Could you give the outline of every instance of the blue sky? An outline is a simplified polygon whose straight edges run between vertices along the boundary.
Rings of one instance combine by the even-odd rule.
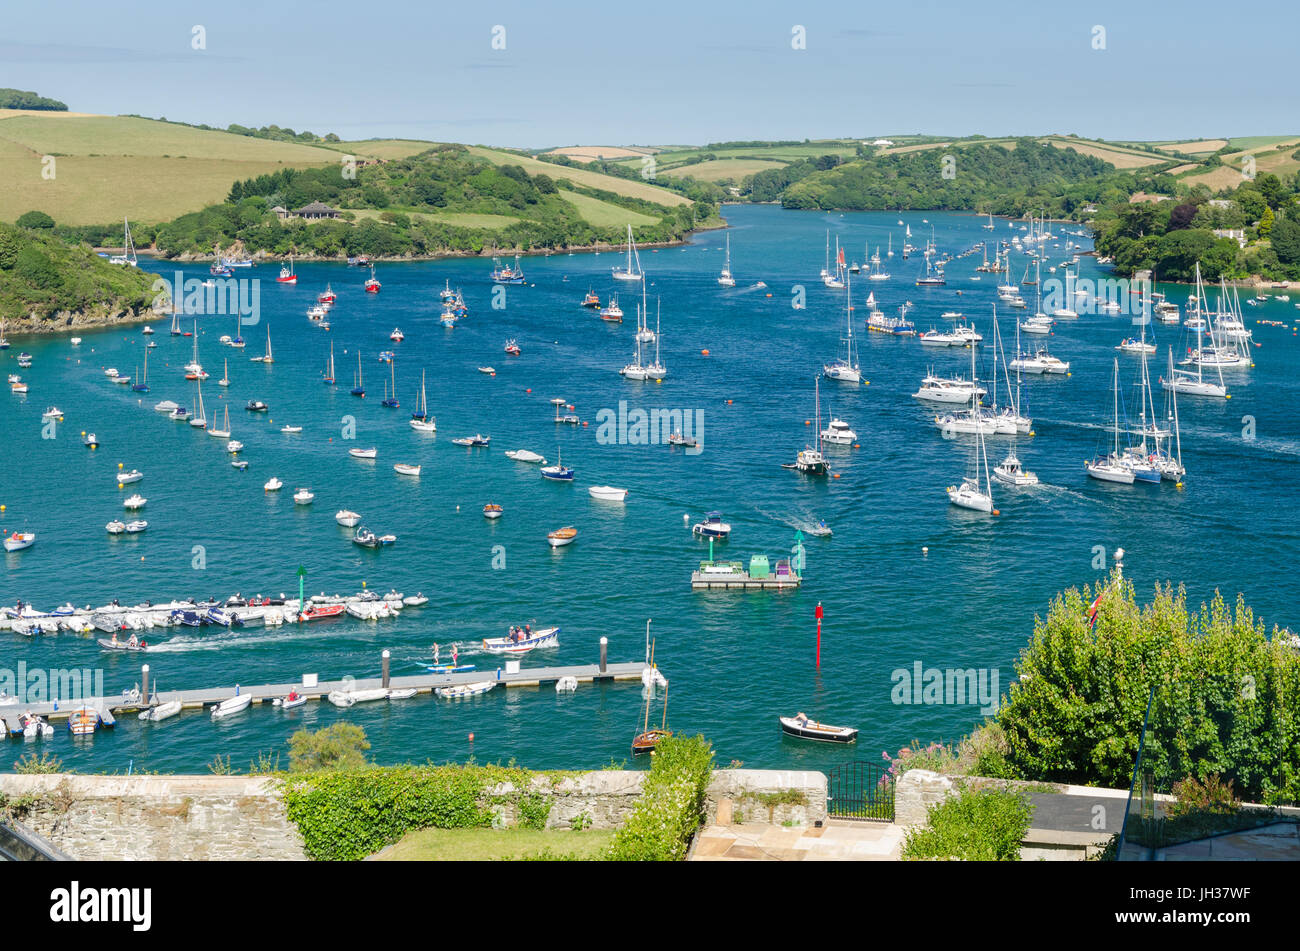
[[[527,147],[578,144],[669,144],[757,138],[788,139],[907,133],[1003,135],[1054,132],[1118,139],[1300,133],[1293,73],[1296,7],[1273,0],[1248,4],[1123,2],[1049,3],[963,2],[655,2],[340,2],[131,0],[37,4],[1,0],[0,83],[63,99],[75,111],[143,114],[219,126],[275,124],[354,138],[397,136]],[[806,50],[791,49],[793,27],[806,28]],[[206,29],[206,50],[190,48],[195,25]],[[492,29],[505,27],[505,50],[492,49]],[[1093,49],[1094,26],[1105,28],[1105,49]]]

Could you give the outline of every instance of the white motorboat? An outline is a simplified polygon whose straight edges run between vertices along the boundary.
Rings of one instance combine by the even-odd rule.
[[[832,415],[827,427],[820,432],[822,442],[834,445],[853,445],[857,439],[857,435],[847,422]]]
[[[1009,362],[1009,368],[1023,373],[1046,374],[1068,374],[1070,364],[1050,354],[1046,348],[1039,348],[1034,354],[1022,353],[1016,359]]]
[[[143,479],[143,473],[134,469],[124,473],[119,472],[115,480],[119,486],[135,483]]]
[[[138,719],[150,722],[157,722],[179,714],[184,706],[180,700],[172,700],[155,705],[140,713]]]
[[[394,470],[399,474],[411,476],[420,476],[422,466],[410,464],[399,463],[394,465]]]
[[[588,491],[591,497],[599,500],[621,502],[625,500],[628,493],[627,489],[618,488],[610,486],[590,486]]]
[[[303,505],[311,504],[315,496],[308,488],[300,488],[293,494],[293,499],[296,504]]]
[[[993,476],[1003,483],[1014,486],[1026,486],[1039,484],[1039,480],[1035,473],[1024,470],[1013,449],[1002,462],[993,471]]]
[[[1052,318],[1042,314],[1038,314],[1019,323],[1019,328],[1028,334],[1047,335],[1052,332],[1053,322]]]
[[[489,653],[500,654],[524,653],[537,648],[558,646],[559,626],[527,631],[521,627],[512,629],[515,635],[495,638],[484,638],[481,643],[483,649]]]
[[[353,511],[344,509],[337,512],[335,516],[335,520],[339,525],[350,528],[357,526],[361,520],[361,515]]]
[[[353,448],[348,450],[350,457],[361,459],[377,459],[377,449],[373,448],[362,449],[360,448]]]
[[[137,510],[144,507],[147,502],[146,498],[138,494],[133,494],[123,501],[124,507],[131,510]]]
[[[242,694],[228,698],[215,705],[211,709],[211,717],[214,719],[226,717],[244,711],[251,703],[253,697],[249,694]]]
[[[126,529],[125,523],[119,520],[113,520],[106,524],[106,531],[110,534],[116,535],[124,533]]]
[[[496,681],[482,681],[466,684],[459,684],[452,686],[435,688],[434,692],[437,696],[448,699],[462,699],[477,696],[493,689],[496,685]]]
[[[534,452],[524,449],[517,450],[507,450],[504,455],[511,460],[527,463],[545,465],[547,461],[544,457]]]
[[[145,531],[148,527],[148,522],[144,520],[133,520],[126,523],[125,528],[126,533],[131,534],[136,534]]]
[[[274,491],[278,491],[283,488],[283,482],[276,477],[273,477],[264,484],[264,491],[270,492]]]
[[[230,440],[227,444],[226,448],[229,453],[235,454],[243,450],[244,444],[237,440]]]
[[[921,387],[913,397],[933,402],[950,403],[962,403],[969,402],[973,395],[986,396],[986,389],[961,377],[940,377],[929,375],[923,379]]]
[[[42,415],[42,419],[62,419],[64,415],[63,411],[55,406],[49,406]]]
[[[692,526],[692,533],[705,538],[711,538],[721,540],[728,538],[732,528],[731,524],[723,521],[720,512],[714,511],[708,513],[703,521],[697,523]]]
[[[165,400],[155,404],[154,409],[157,412],[170,414],[178,409],[179,405],[173,401],[169,400]]]
[[[297,434],[303,432],[303,427],[301,426],[286,425],[281,428],[280,432],[284,434]]]

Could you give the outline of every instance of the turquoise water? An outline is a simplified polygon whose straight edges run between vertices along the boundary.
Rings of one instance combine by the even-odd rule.
[[[969,373],[969,350],[925,351],[913,340],[864,333],[866,280],[852,286],[865,387],[822,381],[821,399],[858,430],[860,449],[828,449],[840,479],[814,481],[781,468],[811,436],[814,377],[842,349],[843,295],[819,284],[827,227],[855,259],[894,233],[893,279],[870,286],[887,314],[909,299],[919,330],[941,325],[940,312],[961,309],[987,337],[995,276],[972,281],[978,254],[949,264],[947,288],[914,288],[922,257],[901,260],[898,215],[788,212],[768,206],[728,208],[736,289],[718,288],[724,233],[700,234],[690,246],[643,253],[652,310],[661,298],[665,383],[629,383],[616,373],[633,355],[633,289],[609,278],[618,254],[524,258],[530,287],[508,288],[504,309],[492,309],[487,260],[381,264],[382,294],[364,295],[360,270],[302,263],[297,287],[276,286],[272,265],[239,274],[261,278],[262,325],[244,328],[246,351],[220,346],[233,318],[202,318],[199,357],[213,376],[203,390],[210,421],[227,406],[249,470],[234,471],[223,443],[151,410],[163,398],[193,406],[195,386],[182,378],[193,344],[157,320],[146,396],[106,380],[106,365],[135,376],[146,340],[134,329],[82,333],[83,342],[18,337],[0,361],[13,373],[20,349],[34,354],[28,397],[0,396],[3,528],[37,531],[35,547],[6,557],[0,601],[27,600],[41,606],[296,591],[296,567],[306,566],[308,593],[395,589],[430,596],[430,604],[379,624],[346,620],[218,633],[155,629],[149,663],[162,689],[377,674],[381,650],[392,649],[394,674],[420,672],[434,641],[471,643],[522,621],[563,627],[559,648],[526,656],[524,666],[595,662],[604,635],[613,661],[641,660],[647,617],[668,680],[671,726],[711,737],[721,759],[758,767],[822,768],[919,739],[957,738],[983,717],[974,706],[893,704],[895,668],[997,668],[1005,692],[1017,655],[1055,591],[1095,579],[1094,546],[1126,549],[1126,572],[1145,592],[1157,579],[1185,580],[1192,600],[1241,591],[1269,623],[1294,624],[1291,575],[1300,548],[1289,504],[1300,455],[1300,397],[1290,302],[1245,308],[1258,342],[1256,368],[1227,375],[1234,399],[1180,401],[1186,486],[1110,486],[1086,479],[1081,465],[1107,436],[1113,347],[1134,330],[1126,317],[1090,316],[1057,327],[1051,352],[1072,362],[1071,377],[1028,381],[1023,392],[1038,435],[1020,440],[1020,457],[1046,484],[1033,491],[994,487],[1001,516],[990,519],[950,507],[943,489],[966,474],[971,443],[940,438],[931,409],[911,398],[926,370]],[[216,724],[192,712],[149,728],[132,721],[76,744],[65,732],[44,743],[70,767],[198,772],[219,753],[241,767],[261,750],[280,749],[293,729],[347,720],[365,726],[377,761],[514,758],[537,767],[588,767],[626,759],[642,704],[638,685],[609,685],[558,697],[551,689],[499,691],[456,705],[427,698],[341,710],[316,703],[288,714],[261,708]],[[798,593],[691,592],[688,576],[708,550],[682,523],[717,508],[735,525],[725,556],[788,555],[796,531],[825,517],[835,537],[808,540],[806,583]],[[597,442],[597,413],[627,400],[629,408],[701,411],[704,452]],[[3,667],[103,667],[109,693],[138,682],[140,657],[103,656],[92,639],[65,634],[27,639],[4,633]],[[862,729],[857,751],[784,740],[774,718],[797,710]],[[933,222],[941,249],[955,254],[988,237],[981,218],[932,213],[906,216],[919,247]],[[332,517],[343,506],[362,512],[367,526],[400,536],[392,549],[358,550]],[[148,497],[146,535],[109,537],[103,528],[135,489]],[[502,453],[526,447],[577,469],[575,484],[552,484]],[[612,326],[578,305],[587,289],[619,293],[628,318]],[[437,323],[443,281],[462,287],[472,312],[453,331]],[[328,281],[340,296],[326,333],[303,316]],[[423,369],[436,438],[407,427]],[[400,409],[383,408],[384,350],[393,348]],[[590,426],[556,426],[550,398],[563,397]],[[589,499],[592,483],[630,488],[624,507]],[[551,552],[545,533],[571,523],[581,533],[574,546]],[[42,439],[41,412],[54,402],[66,413],[55,439]],[[1156,325],[1161,373],[1167,345],[1187,347],[1178,328]],[[449,440],[480,431],[493,437],[491,450],[461,449]],[[112,479],[119,462],[147,477],[122,492]],[[363,401],[348,395],[359,349],[368,393]],[[816,603],[825,606],[821,670],[814,668]],[[276,363],[252,364],[270,324]],[[339,386],[320,383],[332,337]],[[377,462],[348,458],[347,447],[374,445]],[[419,480],[396,475],[393,462],[422,463]],[[1123,385],[1134,381],[1138,359],[1120,356]],[[807,309],[791,309],[791,285],[806,286]],[[311,486],[316,503],[296,508],[294,487]],[[488,500],[506,507],[496,523],[479,514]],[[251,398],[270,403],[269,415],[244,411]],[[1243,416],[1255,417],[1256,439],[1242,439]],[[80,445],[83,429],[101,438],[97,452]],[[286,484],[278,495],[261,491],[273,474]],[[356,441],[344,440],[345,416],[355,417]],[[1002,319],[1009,346],[1019,310]],[[506,339],[518,339],[521,357],[501,352]],[[1007,441],[989,439],[991,466]],[[215,386],[229,358],[230,389]],[[503,546],[505,567],[493,568],[494,546]],[[1187,289],[1164,288],[1181,307]],[[1084,257],[1082,278],[1101,273]],[[1066,260],[1064,237],[1050,261]]]

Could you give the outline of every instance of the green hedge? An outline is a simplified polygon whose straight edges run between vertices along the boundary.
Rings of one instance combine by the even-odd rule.
[[[928,825],[907,831],[901,853],[904,860],[929,859],[979,861],[1018,861],[1020,846],[1030,822],[1032,807],[1024,796],[1004,790],[986,789],[949,798],[931,808],[928,813]]]
[[[321,860],[360,860],[393,843],[412,830],[427,828],[453,829],[492,826],[494,817],[493,805],[515,801],[521,825],[530,828],[544,828],[551,800],[522,792],[537,774],[517,767],[466,765],[376,767],[295,775],[282,780],[282,792],[290,820],[297,825],[310,857]],[[488,796],[487,789],[504,782],[514,784],[515,796]]]
[[[642,797],[625,823],[617,832],[608,857],[613,860],[638,861],[677,861],[683,859],[694,835],[704,817],[705,794],[712,776],[713,756],[711,745],[702,735],[691,737],[669,737],[660,741],[652,755],[652,764],[644,782]]]

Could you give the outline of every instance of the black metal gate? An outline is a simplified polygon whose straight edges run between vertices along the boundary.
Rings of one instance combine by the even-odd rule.
[[[845,819],[892,822],[894,818],[894,785],[884,765],[869,762],[859,761],[832,768],[828,775],[828,800],[827,809],[829,817]]]

